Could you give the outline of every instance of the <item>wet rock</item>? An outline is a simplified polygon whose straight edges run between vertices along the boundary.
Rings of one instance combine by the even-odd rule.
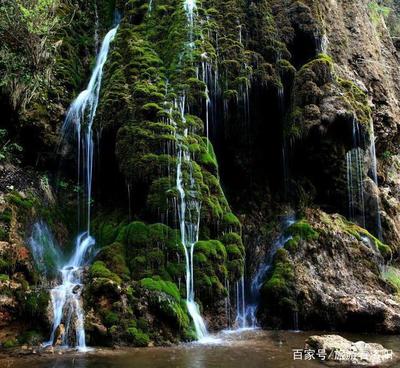
[[[62,345],[63,340],[65,333],[65,328],[64,324],[60,324],[57,328],[55,332],[53,343],[53,346],[58,346]]]
[[[323,351],[325,354],[326,360],[359,365],[364,366],[377,366],[393,360],[393,352],[376,343],[367,343],[362,341],[354,342],[348,340],[338,335],[315,335],[309,337],[306,341],[305,349],[312,349],[315,351]]]
[[[391,286],[384,281],[381,272],[381,265],[385,262],[382,257],[390,258],[390,250],[365,230],[348,222],[340,215],[329,215],[317,210],[307,210],[306,215],[306,222],[319,236],[306,239],[305,235],[287,243],[286,248],[282,250],[284,254],[274,264],[280,266],[271,274],[274,278],[264,284],[265,305],[261,309],[261,315],[265,315],[265,325],[276,327],[293,328],[293,314],[298,311],[299,329],[343,329],[362,332],[400,333],[400,303]],[[279,274],[278,270],[285,270],[284,274]]]

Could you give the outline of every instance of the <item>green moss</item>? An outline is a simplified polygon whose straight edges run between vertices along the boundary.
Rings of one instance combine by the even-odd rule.
[[[121,278],[117,275],[109,270],[104,263],[105,262],[99,261],[95,261],[92,265],[89,272],[91,278],[103,278],[111,280],[118,284],[122,283],[121,282]]]
[[[314,240],[318,239],[319,235],[319,233],[315,230],[312,227],[305,219],[298,221],[293,224],[286,230],[286,234],[290,235],[294,237],[300,237],[301,239],[308,240]]]
[[[118,325],[120,320],[120,318],[118,314],[112,311],[107,311],[103,319],[105,326],[110,327],[114,325]]]
[[[289,254],[285,249],[281,248],[276,252],[273,263],[273,267],[271,272],[264,283],[261,290],[262,300],[262,309],[265,309],[274,313],[282,313],[282,315],[290,316],[295,309],[296,311],[297,305],[294,290],[294,272],[293,265],[289,258]]]
[[[31,319],[35,323],[39,323],[43,320],[47,310],[50,301],[50,297],[48,291],[38,291],[22,292],[18,295],[21,317],[22,319],[30,321]]]
[[[227,253],[225,247],[220,241],[216,240],[209,240],[207,241],[200,241],[195,244],[195,248],[194,249],[195,253],[199,253],[200,252],[204,254],[208,259],[221,260],[225,260],[227,256]]]
[[[389,266],[386,271],[383,275],[384,280],[394,287],[398,295],[399,293],[400,295],[400,271],[399,269],[392,266]]]
[[[18,344],[16,339],[9,339],[5,340],[2,344],[3,348],[9,349],[10,348],[16,347]]]
[[[132,222],[131,224],[127,225],[126,230],[126,244],[131,247],[139,248],[144,247],[148,244],[149,236],[149,231],[147,226],[142,222]]]
[[[155,277],[151,278],[147,278],[140,280],[140,286],[149,290],[164,292],[175,299],[179,301],[180,299],[180,295],[179,291],[177,287],[173,282],[165,281]]]
[[[129,327],[127,330],[127,333],[129,341],[135,346],[140,347],[144,347],[148,346],[150,339],[148,335],[141,330],[137,328],[133,327]]]
[[[27,210],[31,209],[32,208],[34,204],[34,200],[31,198],[26,198],[22,196],[18,193],[17,192],[13,192],[7,196],[7,200],[11,203],[22,209]]]
[[[301,236],[297,235],[294,235],[296,236],[290,238],[285,244],[284,246],[289,252],[293,254],[294,253],[299,249],[299,245],[301,238],[302,240]]]
[[[241,225],[239,219],[231,212],[226,212],[223,217],[223,221],[226,226],[229,226],[238,229],[240,229]]]
[[[0,282],[4,282],[9,280],[9,276],[5,274],[0,274]]]
[[[3,210],[3,211],[0,215],[0,221],[3,222],[8,225],[10,224],[12,217],[12,212],[10,208],[7,208]]]
[[[390,247],[381,241],[371,234],[365,229],[359,226],[344,219],[342,219],[339,223],[343,230],[349,234],[355,237],[357,240],[362,241],[362,235],[370,239],[381,254],[384,258],[388,259],[392,257],[392,251]]]
[[[97,257],[98,260],[103,261],[109,270],[123,279],[128,280],[130,275],[130,271],[126,263],[125,248],[122,244],[118,243],[114,243],[101,249]]]
[[[367,94],[360,89],[356,84],[349,80],[345,80],[337,77],[337,82],[341,88],[343,92],[342,99],[348,104],[350,109],[353,110],[357,119],[357,122],[364,126],[368,130],[370,129],[370,125],[372,117],[372,111],[369,102]]]

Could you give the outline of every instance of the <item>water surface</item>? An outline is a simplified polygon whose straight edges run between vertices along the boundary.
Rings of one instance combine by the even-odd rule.
[[[252,330],[237,332],[224,332],[215,337],[219,339],[210,344],[183,344],[178,346],[168,347],[137,348],[121,349],[96,349],[86,354],[78,353],[66,353],[62,355],[29,356],[16,359],[0,359],[0,368],[67,368],[71,367],[80,368],[206,368],[283,368],[300,367],[309,368],[327,366],[317,361],[293,361],[293,349],[303,348],[304,342],[307,337],[316,333],[308,332],[271,331]],[[360,340],[371,342],[377,342],[383,344],[386,348],[391,349],[396,353],[400,353],[400,336],[341,334],[345,337],[355,341]],[[394,362],[386,366],[400,368],[400,363]]]

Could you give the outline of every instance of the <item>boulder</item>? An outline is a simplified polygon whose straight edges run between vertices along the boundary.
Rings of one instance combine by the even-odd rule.
[[[354,364],[364,366],[380,366],[394,359],[393,351],[385,348],[380,344],[374,343],[367,343],[362,341],[354,342],[348,340],[339,335],[315,335],[309,337],[306,341],[305,346],[305,350],[310,350],[324,352],[323,356],[324,360],[335,361],[342,363]]]

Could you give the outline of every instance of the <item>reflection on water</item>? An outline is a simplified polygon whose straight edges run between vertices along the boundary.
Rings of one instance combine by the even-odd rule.
[[[293,361],[292,349],[303,348],[304,342],[307,337],[316,333],[308,332],[302,332],[246,330],[236,332],[232,331],[221,333],[217,336],[220,340],[221,344],[202,344],[196,343],[164,348],[150,348],[111,350],[99,350],[84,354],[70,354],[38,357],[34,358],[31,356],[14,360],[0,360],[0,367],[9,368],[35,368],[131,368],[232,368],[301,368],[323,367],[318,361]],[[355,341],[360,340],[380,343],[395,352],[400,353],[400,336],[365,335],[343,334],[343,336]],[[392,363],[390,367],[400,367],[400,363]]]

